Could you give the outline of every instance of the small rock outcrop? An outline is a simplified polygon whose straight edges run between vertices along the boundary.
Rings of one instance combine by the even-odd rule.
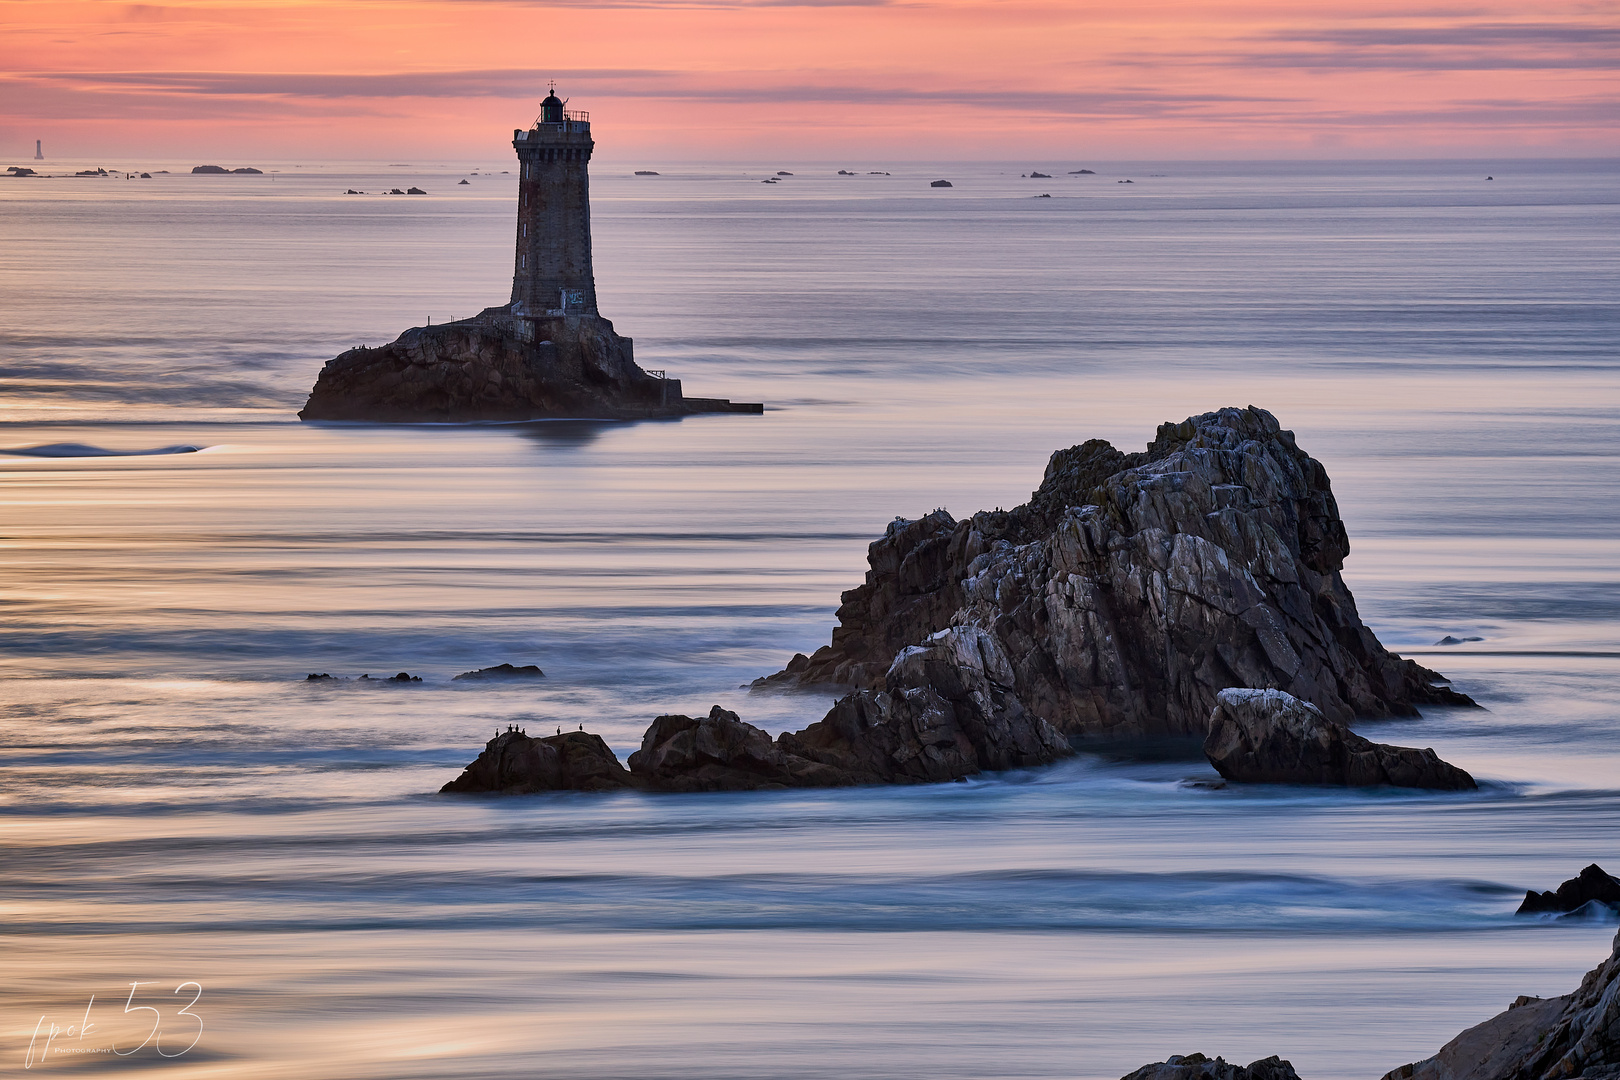
[[[1613,1080],[1620,1076],[1620,938],[1617,934],[1610,958],[1587,974],[1573,994],[1547,999],[1520,996],[1506,1011],[1458,1035],[1433,1057],[1389,1071],[1383,1080]]]
[[[981,772],[1047,764],[1073,753],[1067,741],[1048,724],[1026,711],[1009,692],[1010,670],[993,637],[975,628],[949,629],[897,658],[884,689],[856,691],[837,701],[821,721],[775,738],[717,705],[703,719],[671,714],[656,718],[629,759],[629,785],[656,791],[689,792],[926,783],[959,780]],[[548,759],[501,734],[447,791],[543,791],[571,787],[559,781]]]
[[[1189,1055],[1173,1055],[1165,1061],[1142,1066],[1121,1080],[1301,1080],[1289,1061],[1274,1056],[1256,1061],[1245,1067],[1226,1062],[1220,1057],[1209,1059],[1199,1052]]]
[[[510,663],[503,663],[495,666],[461,673],[453,677],[452,681],[495,681],[537,679],[544,677],[544,672],[536,665],[515,666]]]
[[[480,792],[527,793],[546,791],[610,791],[637,786],[601,737],[580,730],[536,739],[519,730],[507,730],[488,742],[483,752],[455,779],[441,787],[441,793]]]
[[[1478,786],[1468,773],[1441,760],[1432,749],[1415,749],[1373,742],[1324,717],[1319,709],[1282,691],[1229,688],[1218,692],[1203,750],[1211,763],[1227,780],[1248,783],[1278,783],[1356,787],[1387,786],[1441,790],[1473,790]]]
[[[943,509],[914,520],[898,519],[870,546],[865,584],[843,594],[831,643],[754,684],[759,689],[837,685],[878,690],[899,653],[949,627],[973,627],[995,639],[1013,677],[1006,691],[1025,709],[1069,736],[1203,735],[1220,689],[1278,687],[1317,706],[1330,721],[1416,715],[1419,704],[1473,705],[1434,672],[1388,652],[1362,622],[1340,572],[1350,548],[1326,472],[1267,411],[1225,408],[1161,427],[1144,453],[1126,454],[1098,439],[1054,453],[1030,502],[1011,511],[983,511],[960,523]]]
[[[1524,901],[1517,910],[1517,914],[1573,913],[1591,904],[1604,906],[1613,914],[1620,914],[1620,880],[1607,873],[1595,863],[1583,869],[1577,877],[1565,881],[1554,891],[1539,892],[1527,891]]]
[[[325,364],[299,418],[306,420],[359,420],[385,422],[505,421],[562,417],[624,419],[667,417],[716,412],[761,413],[763,405],[683,396],[680,380],[654,377],[634,364],[631,340],[615,333],[611,321],[590,314],[517,319],[508,306],[487,309],[474,318],[407,330],[388,346],[351,348]]]

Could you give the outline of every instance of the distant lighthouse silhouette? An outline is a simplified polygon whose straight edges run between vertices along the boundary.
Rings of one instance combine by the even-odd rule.
[[[44,156],[42,152],[42,140],[36,139],[36,153],[34,159],[37,160],[44,160]]]

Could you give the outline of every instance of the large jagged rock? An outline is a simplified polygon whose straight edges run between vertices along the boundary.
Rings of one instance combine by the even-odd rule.
[[[1548,999],[1520,997],[1506,1011],[1458,1035],[1431,1058],[1391,1070],[1383,1080],[1614,1080],[1620,1077],[1620,938],[1617,934],[1610,957],[1584,977],[1578,989],[1569,995]]]
[[[1478,785],[1467,772],[1441,760],[1432,749],[1415,749],[1373,742],[1324,717],[1319,709],[1282,691],[1229,688],[1218,692],[1204,746],[1206,757],[1225,779],[1247,783],[1277,783],[1357,787],[1386,786],[1443,790],[1474,790]]]
[[[387,346],[350,349],[325,364],[299,418],[306,420],[356,420],[394,422],[504,421],[547,418],[647,418],[718,412],[763,412],[762,405],[683,397],[680,380],[653,378],[635,364],[631,339],[617,335],[608,319],[587,315],[516,319],[507,306],[487,309],[471,319],[407,330]]]
[[[1318,706],[1330,720],[1415,715],[1417,704],[1474,704],[1430,670],[1387,652],[1362,622],[1340,572],[1349,546],[1324,467],[1302,451],[1268,411],[1227,408],[1161,427],[1145,453],[1126,455],[1100,439],[1055,453],[1029,503],[1011,511],[981,512],[959,523],[942,509],[916,520],[897,519],[870,548],[866,583],[844,594],[831,643],[755,684],[760,689],[836,684],[869,689],[881,688],[898,653],[949,627],[976,627],[996,639],[1014,677],[1007,693],[1066,735],[1202,735],[1220,689],[1279,687]]]
[[[1256,1061],[1245,1067],[1226,1062],[1220,1057],[1209,1059],[1199,1052],[1189,1055],[1173,1055],[1165,1061],[1142,1066],[1121,1080],[1301,1080],[1289,1061],[1274,1056]]]
[[[460,776],[441,787],[441,793],[493,792],[520,793],[567,790],[584,791],[607,791],[636,786],[635,781],[600,737],[580,730],[535,739],[520,731],[508,731],[498,734]]]

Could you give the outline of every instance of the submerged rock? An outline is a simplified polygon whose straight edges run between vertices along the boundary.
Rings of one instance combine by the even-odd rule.
[[[943,509],[914,520],[897,519],[869,549],[866,581],[844,595],[830,644],[753,685],[758,689],[829,685],[880,690],[897,655],[949,627],[974,627],[995,640],[1012,676],[1005,694],[1067,736],[1204,735],[1217,692],[1228,687],[1278,687],[1317,706],[1330,721],[1417,715],[1417,704],[1474,704],[1431,671],[1386,651],[1363,623],[1340,573],[1350,547],[1326,471],[1270,413],[1232,407],[1161,426],[1145,453],[1125,454],[1099,439],[1054,453],[1029,503],[1010,511],[982,511],[959,523]]]
[[[456,778],[443,786],[440,793],[494,792],[523,793],[566,790],[583,791],[609,791],[637,786],[634,780],[599,736],[579,730],[536,739],[519,730],[507,730],[488,742],[483,752]]]
[[[1199,1052],[1189,1055],[1173,1055],[1165,1061],[1142,1066],[1121,1080],[1301,1080],[1289,1061],[1274,1056],[1256,1061],[1245,1067],[1226,1062],[1220,1057],[1209,1059]]]
[[[1213,766],[1227,780],[1251,783],[1282,783],[1360,787],[1381,785],[1441,790],[1472,790],[1478,786],[1468,773],[1439,759],[1432,749],[1414,749],[1373,742],[1324,717],[1319,709],[1280,690],[1222,689],[1212,712],[1203,751]]]
[[[515,666],[509,663],[503,663],[495,666],[461,673],[453,677],[452,681],[490,681],[532,679],[543,678],[545,673],[536,665]]]
[[[518,420],[548,418],[648,418],[719,412],[761,413],[763,405],[683,396],[680,380],[655,377],[634,364],[631,340],[615,333],[611,321],[590,314],[516,319],[508,306],[487,309],[469,320],[409,329],[388,346],[351,348],[325,364],[299,418],[306,420],[360,420],[394,422]]]
[[[1521,996],[1502,1013],[1460,1034],[1432,1057],[1389,1071],[1383,1080],[1576,1080],[1612,1080],[1620,1075],[1620,938],[1617,934],[1610,958],[1586,975],[1574,993],[1550,999]]]
[[[1517,914],[1572,913],[1592,904],[1607,908],[1611,914],[1620,914],[1620,880],[1607,873],[1595,863],[1583,869],[1577,877],[1565,881],[1554,891],[1541,892],[1527,891],[1525,898],[1518,910]]]

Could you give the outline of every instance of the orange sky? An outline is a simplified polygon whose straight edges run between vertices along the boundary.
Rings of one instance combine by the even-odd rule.
[[[0,0],[0,147],[20,163],[41,137],[52,154],[80,158],[101,155],[482,160],[504,149],[511,130],[532,120],[548,77],[596,122],[600,158],[725,159],[1059,159],[1615,155],[1620,149],[1620,2],[1402,3],[1368,0],[1099,3],[1040,0],[620,0],[536,4],[522,0],[189,0],[145,5],[84,0]]]

